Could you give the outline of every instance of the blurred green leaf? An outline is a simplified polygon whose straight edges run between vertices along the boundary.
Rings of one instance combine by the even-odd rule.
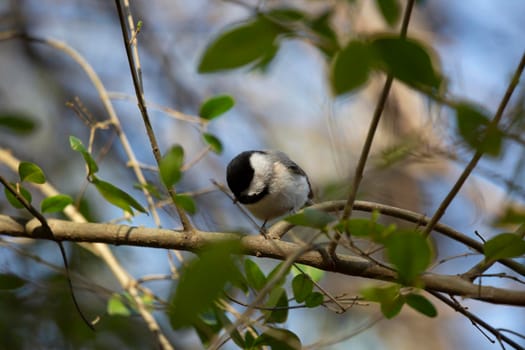
[[[388,168],[405,160],[411,155],[412,155],[415,148],[415,144],[414,140],[407,139],[403,139],[396,144],[389,146],[382,150],[380,156],[378,160],[378,166],[384,169]]]
[[[377,242],[383,238],[385,234],[390,231],[386,227],[376,222],[372,219],[365,219],[357,218],[341,222],[335,227],[339,230],[348,234],[359,237],[368,237]]]
[[[78,152],[82,154],[83,157],[88,168],[88,176],[91,176],[98,172],[98,166],[95,160],[94,159],[84,146],[80,139],[77,138],[73,136],[69,136],[70,145],[71,149]]]
[[[221,328],[223,329],[232,325],[232,323],[228,317],[227,316],[225,311],[215,306],[214,305],[213,309],[216,315],[222,326]],[[235,344],[241,348],[245,348],[245,342],[239,331],[235,328],[233,328],[230,334],[231,337]]]
[[[276,56],[278,52],[280,47],[277,41],[271,46],[269,47],[268,48],[265,54],[255,63],[251,69],[253,71],[259,71],[263,73],[267,72],[269,68],[271,63],[274,59]]]
[[[140,190],[146,189],[153,197],[157,199],[161,199],[161,195],[159,190],[157,186],[154,184],[148,182],[142,185],[138,183],[134,184],[133,187]]]
[[[16,275],[9,273],[0,273],[0,290],[8,290],[17,289],[25,285],[26,281]]]
[[[399,21],[401,14],[401,8],[400,4],[398,0],[376,0],[375,2],[381,13],[383,17],[389,26],[392,27]]]
[[[283,263],[281,262],[280,262],[273,268],[267,276],[267,281],[268,281],[272,280],[275,275],[279,272],[281,268]],[[290,272],[290,268],[289,267],[285,274],[284,273],[282,278],[274,285],[276,286],[283,285],[286,280],[286,277],[289,272]]]
[[[337,95],[353,92],[361,87],[368,81],[374,57],[374,53],[370,48],[368,44],[359,40],[352,40],[337,54],[332,62],[330,77],[331,85],[333,92]]]
[[[507,258],[511,258],[518,257],[525,254],[525,240],[521,237],[513,233],[502,233],[492,238],[483,244],[483,248],[486,261],[494,261],[500,259]]]
[[[41,168],[37,165],[33,163],[29,162],[20,162],[18,169],[19,176],[21,180],[38,184],[42,184],[46,182],[46,178]]]
[[[209,44],[201,58],[198,68],[199,73],[209,73],[223,70],[239,68],[245,65],[256,63],[275,50],[276,41],[279,35],[285,32],[285,30],[273,22],[261,16],[260,16],[248,22],[245,22],[222,33]]]
[[[227,95],[219,95],[212,97],[203,102],[200,108],[199,115],[202,118],[206,120],[210,120],[214,119],[230,110],[234,106],[235,102],[231,96]]]
[[[146,210],[131,196],[127,193],[115,186],[108,182],[99,179],[93,176],[92,182],[101,195],[110,203],[118,207],[132,215],[134,215],[133,208],[141,212],[146,213]]]
[[[175,203],[191,215],[194,215],[197,211],[197,209],[196,204],[194,200],[191,196],[183,194],[176,194],[175,197]]]
[[[420,232],[413,230],[398,230],[389,235],[384,242],[388,259],[397,269],[399,282],[404,285],[414,285],[417,281],[418,276],[425,271],[431,262],[432,254],[432,250],[429,241]]]
[[[304,22],[306,26],[310,28],[313,32],[319,36],[319,40],[313,40],[313,44],[319,48],[328,58],[332,58],[340,49],[336,33],[332,28],[331,23],[331,19],[333,15],[333,10],[330,6],[329,9],[322,13],[318,16],[310,20],[305,20]]]
[[[307,275],[315,282],[319,282],[325,274],[325,271],[322,270],[308,265],[305,265],[297,263],[292,265],[292,272],[294,276],[296,276],[303,273]]]
[[[266,322],[271,323],[282,323],[286,322],[288,315],[288,300],[286,291],[283,287],[276,286],[270,293],[267,301],[265,304],[265,308],[275,308],[272,310],[265,310],[264,312],[266,316]]]
[[[313,292],[307,296],[305,300],[305,305],[310,308],[313,308],[323,304],[324,300],[324,297],[322,293],[318,292]]]
[[[26,135],[34,131],[36,127],[36,123],[33,119],[21,114],[1,112],[0,115],[0,128],[3,128],[20,135]]]
[[[295,300],[299,303],[304,302],[308,296],[312,293],[314,284],[310,278],[304,274],[299,274],[293,278],[292,283],[292,289],[294,296]]]
[[[304,13],[297,9],[289,7],[282,7],[278,8],[274,8],[270,10],[265,15],[277,21],[286,22],[295,22],[303,20],[306,16]]]
[[[238,270],[233,261],[231,255],[240,253],[240,243],[237,241],[227,241],[214,244],[207,247],[203,250],[198,259],[195,259],[185,266],[175,291],[171,297],[169,303],[169,316],[172,327],[175,329],[192,326],[198,319],[200,314],[210,308],[214,302],[221,294],[227,282],[240,279],[241,277]]]
[[[432,89],[438,89],[442,81],[442,77],[437,71],[432,61],[433,52],[421,42],[411,38],[403,39],[396,36],[388,36],[384,35],[373,39],[370,44],[375,51],[377,55],[376,63],[378,68],[391,74],[397,79],[409,85],[417,88]]]
[[[162,158],[159,165],[159,169],[160,177],[166,187],[171,187],[177,183],[181,179],[182,175],[182,167],[184,159],[184,149],[179,145],[175,145],[170,148]]]
[[[396,284],[383,287],[373,287],[367,288],[362,290],[361,293],[364,299],[375,302],[379,302],[381,306],[381,310],[384,316],[388,319],[390,319],[397,315],[401,310],[405,302],[404,298],[400,294],[400,286]]]
[[[485,153],[492,156],[498,156],[501,151],[503,140],[503,133],[496,126],[492,126],[486,112],[481,108],[465,102],[461,102],[455,107],[456,111],[456,117],[458,130],[464,141],[475,150]]]
[[[504,209],[503,213],[500,213],[493,223],[493,225],[499,226],[521,224],[525,222],[525,209],[520,207],[516,207],[511,205],[507,205]]]
[[[288,330],[279,328],[268,327],[268,329],[255,340],[254,346],[258,348],[264,345],[269,346],[273,350],[301,350],[302,346],[301,342],[298,336],[294,333]]]
[[[116,316],[114,315],[122,316],[126,316],[126,317],[131,315],[131,311],[130,310],[123,301],[123,296],[119,294],[115,293],[114,293],[108,301],[107,306],[107,312],[109,315]]]
[[[211,149],[214,153],[221,154],[223,150],[223,146],[220,140],[215,136],[209,133],[203,133],[203,138],[205,142],[209,145]]]
[[[254,334],[257,335],[257,334],[256,330],[252,327],[251,329],[247,330],[244,334],[244,349],[251,349],[255,350],[255,339]]]
[[[6,188],[4,188],[4,193],[9,203],[15,208],[20,209],[24,208],[23,204]],[[21,184],[11,183],[12,187],[13,187],[19,191],[19,194],[24,198],[25,198],[28,203],[31,203],[32,199],[32,196],[30,192],[24,187]]]
[[[437,317],[437,311],[433,304],[429,300],[423,296],[419,294],[414,294],[412,293],[405,296],[406,303],[412,308],[417,311],[429,317]]]
[[[245,259],[244,268],[247,282],[249,286],[256,290],[261,290],[267,282],[266,278],[264,274],[257,264],[253,261],[249,259]]]
[[[215,311],[214,307],[200,314],[197,319],[193,325],[194,329],[199,337],[204,347],[204,348],[208,348],[211,342],[219,332],[223,329],[224,325],[220,319]]]
[[[306,208],[301,212],[284,218],[284,220],[294,225],[315,228],[320,230],[325,229],[328,224],[336,220],[336,217],[326,212],[310,208]]]
[[[48,197],[43,200],[41,204],[41,209],[42,213],[61,212],[68,205],[73,203],[73,200],[70,196],[62,194]]]

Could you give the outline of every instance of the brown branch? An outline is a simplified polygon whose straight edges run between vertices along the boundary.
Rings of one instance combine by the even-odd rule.
[[[193,233],[182,231],[108,224],[90,223],[79,223],[61,220],[49,219],[48,223],[54,233],[56,239],[67,241],[86,242],[97,242],[118,245],[125,245],[183,250],[195,252],[200,250],[207,245],[224,240],[239,239],[246,255],[284,260],[300,251],[303,246],[293,243],[266,239],[261,236],[246,236],[230,233],[196,231]],[[476,299],[490,303],[525,306],[525,291],[511,290],[487,286],[479,286],[456,276],[428,273],[420,276],[427,290]],[[361,258],[346,255],[338,254],[335,264],[328,255],[316,250],[305,252],[294,261],[327,271],[336,272],[350,276],[356,276],[387,281],[395,281],[395,273]],[[8,216],[0,215],[0,234],[5,235],[38,239],[49,239],[49,236],[43,233],[40,223],[34,219],[27,222],[20,222]]]
[[[378,212],[381,214],[396,218],[419,225],[426,225],[430,220],[430,218],[419,213],[404,209],[379,203],[364,201],[355,201],[352,209],[365,212]],[[483,252],[483,245],[479,242],[444,224],[438,223],[434,226],[434,231],[465,245],[482,254]],[[268,237],[275,239],[281,237],[294,226],[286,221],[280,221],[272,226],[268,231]],[[345,201],[340,200],[338,201],[330,201],[317,204],[310,207],[316,209],[329,212],[333,211],[336,212],[341,210],[345,206]],[[519,263],[511,259],[502,259],[497,261],[518,273],[525,276],[525,265]]]

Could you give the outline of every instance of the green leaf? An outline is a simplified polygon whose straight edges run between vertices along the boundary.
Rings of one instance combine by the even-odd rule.
[[[91,181],[102,196],[110,203],[118,207],[132,215],[134,215],[133,208],[141,212],[146,213],[146,210],[131,196],[127,193],[112,184],[94,177]]]
[[[91,176],[98,172],[99,168],[96,162],[91,155],[84,146],[80,139],[77,138],[73,136],[69,136],[70,145],[71,149],[80,153],[81,153],[88,168],[88,176]]]
[[[255,349],[255,340],[254,334],[257,335],[257,333],[255,329],[251,328],[244,333],[244,342],[245,344],[244,349]]]
[[[0,128],[4,128],[14,133],[21,135],[26,135],[34,131],[36,124],[34,120],[24,115],[12,113],[2,113],[0,116]]]
[[[275,50],[275,44],[279,35],[285,32],[285,29],[280,27],[271,21],[261,16],[251,21],[243,23],[227,31],[222,33],[209,44],[201,58],[198,68],[199,73],[209,73],[223,70],[239,68],[245,65],[256,63]]]
[[[374,57],[374,53],[370,48],[368,44],[362,41],[354,40],[348,43],[335,57],[331,65],[330,80],[332,89],[335,95],[339,95],[355,91],[363,86],[368,81]]]
[[[419,294],[414,294],[412,293],[405,296],[406,303],[412,308],[417,311],[429,317],[437,317],[437,311],[433,304],[429,300],[423,296]]]
[[[62,194],[48,197],[43,200],[41,204],[41,209],[42,213],[61,212],[67,206],[73,203],[73,199],[70,196]]]
[[[376,5],[379,9],[383,17],[389,26],[392,27],[399,21],[401,14],[401,7],[398,0],[376,0]]]
[[[315,282],[319,282],[325,274],[326,273],[322,270],[308,265],[299,264],[297,263],[292,265],[292,273],[295,277],[296,276],[300,274],[305,274],[309,276],[311,280]]]
[[[234,106],[235,102],[231,96],[227,95],[218,95],[208,99],[201,105],[199,113],[200,117],[206,120],[210,120],[214,119],[230,110]]]
[[[389,235],[385,240],[385,245],[388,259],[397,269],[399,282],[404,285],[414,285],[417,281],[418,276],[425,271],[431,262],[432,254],[432,250],[429,241],[420,232],[412,230],[398,230]]]
[[[223,146],[220,140],[215,136],[209,133],[203,133],[203,138],[205,142],[209,145],[211,149],[214,153],[221,154],[223,150]]]
[[[496,226],[501,226],[521,224],[525,222],[525,209],[511,205],[507,205],[499,216],[491,223]]]
[[[375,287],[367,288],[361,291],[361,293],[364,299],[375,302],[379,302],[381,307],[381,311],[386,318],[390,319],[397,315],[401,310],[405,302],[404,298],[400,294],[400,286],[396,284],[384,287]]]
[[[222,329],[229,327],[233,324],[227,316],[225,311],[215,306],[214,305],[213,310],[216,315],[218,321],[219,319],[221,326],[222,324]],[[234,327],[231,332],[230,335],[235,344],[241,348],[244,348],[245,342],[239,331]]]
[[[133,187],[140,190],[146,189],[153,197],[157,199],[161,199],[161,195],[159,190],[157,186],[154,184],[148,182],[144,184],[143,185],[138,183],[134,184]]]
[[[314,284],[310,278],[304,274],[296,275],[292,281],[292,289],[294,296],[295,300],[299,303],[304,302],[308,296],[312,293]]]
[[[525,240],[517,235],[512,233],[503,233],[496,236],[485,242],[483,247],[484,251],[485,259],[488,261],[494,261],[500,259],[507,258],[511,258],[518,257],[525,254]]]
[[[114,293],[108,301],[107,306],[107,312],[108,314],[114,316],[116,315],[121,316],[129,316],[133,313],[131,311],[123,301],[123,296],[119,294],[115,293]]]
[[[267,277],[267,281],[268,281],[272,280],[275,275],[279,272],[281,268],[283,263],[281,262],[277,264],[270,272]],[[290,270],[290,268],[288,268],[288,270],[284,273],[282,278],[274,285],[277,286],[283,285],[286,280],[286,277]]]
[[[15,208],[20,209],[24,208],[23,204],[6,188],[4,188],[4,193],[9,203]],[[30,192],[20,184],[17,185],[16,183],[11,183],[12,187],[14,187],[19,193],[23,198],[25,198],[28,203],[31,203],[32,199],[32,196]]]
[[[503,140],[503,133],[496,126],[492,126],[486,112],[481,108],[465,102],[461,102],[455,107],[456,111],[456,116],[458,131],[465,142],[475,150],[485,153],[492,156],[498,156],[501,152]]]
[[[26,281],[16,275],[9,273],[0,273],[0,290],[8,290],[17,289],[25,285]]]
[[[259,348],[264,345],[269,346],[273,350],[301,350],[302,346],[301,342],[298,336],[294,333],[288,330],[279,328],[270,327],[255,340],[254,347]]]
[[[305,298],[305,305],[310,308],[313,308],[323,304],[324,300],[324,297],[322,293],[318,292],[313,292]]]
[[[306,208],[301,212],[284,218],[284,220],[294,225],[301,226],[310,227],[322,230],[325,229],[328,224],[336,220],[336,217],[326,212],[310,208]]]
[[[385,71],[391,74],[397,79],[409,85],[417,88],[434,89],[438,89],[442,83],[442,78],[435,68],[432,59],[434,53],[422,43],[416,40],[408,38],[402,39],[396,36],[382,36],[374,39],[370,43],[372,48],[376,51],[377,57],[377,68]]]
[[[333,9],[329,8],[327,11],[323,12],[317,17],[310,20],[305,20],[304,24],[312,30],[316,34],[320,37],[319,40],[313,40],[313,44],[317,46],[328,58],[332,58],[340,49],[337,36],[331,25],[331,21],[333,14]],[[300,38],[301,34],[299,33],[298,37]]]
[[[177,183],[181,179],[182,175],[182,167],[184,159],[184,149],[179,145],[173,145],[166,153],[161,160],[159,166],[160,177],[162,181],[167,187],[171,187]]]
[[[249,286],[256,290],[261,290],[266,284],[267,280],[264,274],[257,264],[253,261],[249,259],[245,259],[244,268],[247,282]]]
[[[190,326],[199,320],[199,314],[210,308],[214,302],[221,294],[227,282],[240,279],[241,277],[238,270],[233,261],[231,255],[240,253],[240,245],[238,241],[225,241],[208,246],[203,250],[198,259],[195,259],[185,266],[182,273],[174,294],[170,298],[168,310],[171,324],[174,329],[177,329]]]
[[[282,7],[278,8],[274,8],[270,10],[266,13],[266,16],[281,22],[295,22],[303,20],[306,16],[304,13],[297,9],[289,7]]]
[[[375,241],[379,241],[388,231],[386,227],[376,222],[372,219],[364,219],[359,218],[355,219],[352,219],[342,222],[341,225],[338,224],[337,228],[351,235],[359,237],[369,237]]]
[[[194,200],[191,196],[183,194],[176,194],[174,199],[175,203],[191,215],[194,215],[197,211],[197,209],[196,204]]]
[[[281,287],[275,287],[269,294],[268,300],[265,304],[265,308],[276,308],[273,310],[269,310],[263,312],[266,314],[266,322],[271,323],[282,323],[286,322],[288,315],[288,301],[287,294],[285,289]]]
[[[202,313],[198,318],[193,325],[194,329],[199,337],[204,347],[204,348],[208,348],[211,342],[224,326],[222,322],[215,311],[215,308],[211,308],[214,310],[208,310]]]
[[[21,180],[38,184],[42,184],[46,182],[45,176],[41,168],[37,165],[33,163],[29,162],[20,162],[18,169],[19,176]]]

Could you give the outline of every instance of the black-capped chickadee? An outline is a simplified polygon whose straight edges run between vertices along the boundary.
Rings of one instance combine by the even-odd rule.
[[[313,195],[309,180],[305,172],[283,152],[267,150],[253,150],[242,152],[230,161],[227,168],[227,182],[237,201],[244,205],[254,216],[264,221],[263,228],[267,221],[301,209],[305,204],[309,203]]]

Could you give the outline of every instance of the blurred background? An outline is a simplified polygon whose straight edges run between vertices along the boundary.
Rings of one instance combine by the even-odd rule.
[[[332,10],[331,25],[343,43],[354,36],[381,31],[399,31],[386,25],[373,0],[296,1],[131,1],[134,18],[143,22],[138,38],[146,98],[162,151],[177,143],[184,147],[187,161],[198,159],[205,147],[197,124],[175,118],[156,106],[170,108],[188,115],[196,115],[203,100],[217,94],[229,94],[237,101],[233,110],[209,124],[209,130],[224,143],[223,154],[208,153],[186,172],[177,190],[195,195],[199,212],[192,219],[203,230],[256,232],[253,227],[224,194],[216,190],[209,179],[225,182],[225,164],[242,150],[272,148],[284,151],[308,172],[318,200],[344,199],[385,77],[377,76],[360,92],[335,100],[329,89],[327,61],[316,48],[300,40],[285,40],[274,61],[263,71],[246,69],[205,75],[197,73],[198,60],[209,42],[228,26],[251,17],[257,4],[266,8],[292,6],[314,15]],[[71,134],[87,143],[90,129],[78,111],[98,122],[107,119],[107,114],[92,84],[79,66],[66,54],[43,44],[14,39],[0,41],[0,114],[26,116],[36,121],[37,130],[24,137],[0,129],[0,147],[10,149],[17,158],[38,163],[58,190],[78,198],[91,220],[103,222],[122,218],[122,211],[100,200],[98,193],[86,183],[82,158],[68,146]],[[470,158],[472,152],[459,140],[450,111],[433,103],[400,83],[394,83],[358,198],[389,204],[431,215]],[[494,113],[525,47],[525,2],[518,0],[425,0],[417,2],[408,34],[433,46],[451,95],[477,103]],[[54,243],[12,242],[3,238],[0,242],[0,271],[11,271],[33,282],[17,295],[0,292],[0,348],[148,348],[154,341],[139,319],[112,317],[105,319],[105,329],[96,338],[83,329],[72,309],[62,275],[34,259],[38,256],[60,267],[62,264]],[[79,52],[102,79],[139,162],[153,166],[154,162],[136,102],[115,5],[112,1],[0,0],[0,32],[15,30],[36,37],[62,41]],[[514,140],[506,141],[501,157],[484,159],[445,215],[443,222],[474,238],[476,229],[485,239],[503,230],[493,225],[511,207],[521,211],[525,198],[525,139],[516,131]],[[444,307],[439,307],[440,316],[432,320],[408,310],[392,321],[382,321],[355,336],[321,348],[394,349],[497,349],[500,344],[492,343],[465,318]],[[302,337],[303,345],[350,335],[379,314],[376,306],[355,308],[342,315],[318,309],[294,312],[286,325]],[[119,288],[103,265],[84,250],[67,245],[72,267],[84,307],[103,311],[108,297]],[[102,178],[118,185],[145,203],[132,172],[126,165],[128,161],[112,129],[97,131],[94,150]],[[120,247],[114,252],[135,277],[169,272],[167,253],[158,250]],[[463,304],[494,327],[524,332],[525,310],[468,301]],[[466,247],[436,236],[438,259],[460,255],[461,257],[436,266],[435,272],[457,274],[482,259],[478,256],[464,256]],[[340,275],[327,275],[322,282],[336,295],[343,292],[352,295],[371,282]],[[521,83],[503,124],[524,131],[525,91]],[[179,348],[201,348],[196,337],[190,332],[167,333]],[[161,210],[163,228],[180,228],[172,209]],[[130,222],[135,225],[155,226],[152,216],[139,215]],[[150,287],[164,297],[170,291],[168,282],[154,282]],[[9,206],[2,195],[0,205],[1,213],[23,215]],[[490,279],[497,286],[524,288],[515,282]],[[15,178],[8,168],[0,164],[2,175]],[[158,174],[146,171],[147,178],[155,182]],[[269,270],[276,262],[264,261]],[[134,338],[123,336],[132,329]],[[167,331],[170,326],[159,313]],[[506,271],[494,267],[490,272]]]

